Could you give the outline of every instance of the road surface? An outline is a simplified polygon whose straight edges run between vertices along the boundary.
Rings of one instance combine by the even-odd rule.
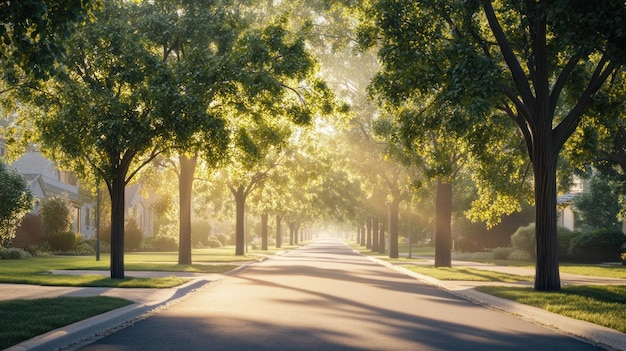
[[[380,350],[551,350],[581,351],[601,349],[559,332],[518,318],[512,315],[480,306],[381,266],[355,253],[338,241],[326,239],[254,265],[246,271],[201,288],[173,306],[81,348],[85,351],[174,350]]]

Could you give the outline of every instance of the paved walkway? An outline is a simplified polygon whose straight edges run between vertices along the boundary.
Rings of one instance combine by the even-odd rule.
[[[181,286],[167,289],[78,288],[68,287],[49,287],[15,284],[0,284],[0,300],[45,298],[61,296],[95,296],[99,295],[119,297],[131,300],[134,304],[50,332],[9,348],[4,351],[33,350],[53,350],[65,348],[95,335],[101,334],[133,322],[181,300],[189,293],[205,285],[219,280],[228,275],[234,274],[254,263],[244,265],[235,271],[224,274],[210,274],[159,272],[132,272],[132,276],[140,277],[177,275],[190,278],[189,282]],[[387,262],[370,257],[372,261],[449,291],[471,301],[533,320],[538,323],[596,342],[612,350],[626,351],[626,334],[585,322],[558,315],[536,308],[516,303],[478,292],[473,288],[479,285],[497,285],[492,282],[441,281],[415,273]],[[567,285],[615,284],[626,285],[626,280],[618,279],[561,274],[562,284]],[[474,268],[523,275],[534,275],[534,270],[521,267],[511,267],[490,265],[473,262],[453,261],[453,266],[470,266]],[[108,275],[108,272],[86,271],[57,271],[56,274],[99,274]],[[427,259],[418,264],[432,265],[433,263]],[[532,285],[531,281],[512,285]]]

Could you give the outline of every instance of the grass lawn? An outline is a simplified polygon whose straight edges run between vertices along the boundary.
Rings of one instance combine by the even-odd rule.
[[[512,282],[533,281],[534,277],[517,275],[476,269],[467,267],[454,267],[450,268],[446,267],[435,268],[431,266],[402,265],[402,267],[417,273],[429,276],[439,280],[481,281],[504,282]]]
[[[626,286],[568,286],[557,292],[538,292],[530,288],[484,286],[476,289],[488,294],[541,308],[551,312],[600,325],[626,333],[626,290]]]
[[[193,265],[178,265],[178,252],[134,252],[126,253],[124,259],[127,278],[119,280],[97,275],[51,275],[49,270],[97,270],[108,271],[110,267],[110,256],[102,253],[100,261],[96,261],[94,256],[62,256],[36,257],[25,259],[0,261],[0,283],[11,283],[62,286],[148,288],[166,288],[176,286],[185,283],[187,279],[174,277],[154,278],[134,278],[132,272],[137,271],[192,272],[201,273],[223,273],[234,269],[244,262],[257,260],[265,255],[274,254],[279,251],[275,249],[266,251],[256,250],[250,250],[246,256],[234,256],[234,246],[216,249],[205,249],[193,250],[192,255]],[[293,247],[279,249],[285,250]]]
[[[108,297],[61,297],[49,299],[23,300],[0,301],[0,349],[4,349],[41,334],[91,317],[109,311],[131,304],[131,302],[123,299]]]

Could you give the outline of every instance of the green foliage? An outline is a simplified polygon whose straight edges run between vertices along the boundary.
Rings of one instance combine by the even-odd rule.
[[[52,250],[56,251],[65,252],[69,252],[74,250],[80,240],[80,234],[75,233],[71,231],[63,231],[61,232],[55,232],[51,234],[46,235],[46,240],[50,245]]]
[[[585,232],[574,232],[562,227],[558,227],[558,252],[559,256],[562,260],[579,262],[612,262],[619,261],[620,257],[620,247],[626,241],[626,237],[620,230],[610,229],[603,229]],[[520,227],[511,238],[512,245],[515,252],[509,255],[509,259],[533,258],[535,254],[535,229],[534,224],[524,227]]]
[[[229,244],[230,240],[230,236],[225,234],[217,234],[213,236],[221,243],[221,246],[225,246]]]
[[[139,226],[137,222],[134,218],[130,218],[127,222],[125,226],[124,235],[124,245],[126,250],[133,251],[139,249],[144,236],[143,230]]]
[[[22,220],[21,225],[17,229],[15,239],[12,241],[11,246],[20,248],[24,248],[41,243],[44,239],[44,233],[42,216],[39,214],[28,213]]]
[[[223,246],[221,242],[214,237],[210,237],[206,245],[207,246],[210,248],[219,248]]]
[[[623,207],[620,201],[618,186],[615,182],[611,182],[599,175],[592,178],[589,182],[589,190],[575,196],[573,202],[576,210],[577,218],[576,224],[582,229],[594,229],[607,228],[614,229],[621,228],[621,222],[619,218]]]
[[[196,245],[198,244],[206,246],[210,240],[209,234],[210,236],[211,224],[207,221],[193,221],[191,224],[191,231],[192,245]]]
[[[88,242],[84,241],[80,243],[79,243],[75,249],[75,252],[79,255],[88,256],[95,255],[96,252],[94,246],[92,246],[91,242]]]
[[[48,237],[55,234],[65,232],[70,229],[71,223],[69,202],[66,198],[59,196],[51,196],[44,199],[41,205],[40,212],[42,216],[45,236]]]
[[[519,228],[511,237],[511,241],[513,248],[517,251],[521,252],[529,258],[534,258],[536,254],[535,227],[534,223],[531,225]]]
[[[626,236],[620,230],[608,229],[601,229],[592,231],[580,233],[571,239],[570,246],[568,251],[572,260],[587,262],[615,262],[620,260],[620,249],[626,240]]]
[[[32,256],[28,251],[18,248],[6,248],[0,247],[0,259],[19,259],[32,257]]]
[[[496,248],[492,251],[494,260],[495,259],[500,259],[505,260],[503,259],[508,259],[515,249],[512,247],[499,247],[497,248]]]
[[[0,15],[0,21],[4,24],[0,30],[0,60],[3,64],[2,71],[5,80],[10,83],[14,83],[19,73],[13,69],[12,64],[38,77],[46,76],[53,69],[54,62],[62,58],[65,52],[58,40],[68,36],[73,22],[85,21],[91,8],[100,1],[96,0],[57,0],[53,1],[39,0],[29,1],[7,1],[3,3]]]
[[[33,197],[29,189],[28,184],[16,171],[10,171],[3,162],[0,162],[0,192],[1,196],[0,205],[0,247],[4,247],[8,245],[15,236],[16,229],[23,217],[31,210],[32,206]]]

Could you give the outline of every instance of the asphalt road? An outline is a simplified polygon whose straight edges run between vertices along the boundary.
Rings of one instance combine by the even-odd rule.
[[[246,271],[201,288],[173,306],[81,348],[86,351],[171,350],[438,350],[561,350],[576,351],[601,349],[564,334],[505,313],[480,306],[376,264],[364,257],[358,255],[338,241],[327,239],[254,265]]]

